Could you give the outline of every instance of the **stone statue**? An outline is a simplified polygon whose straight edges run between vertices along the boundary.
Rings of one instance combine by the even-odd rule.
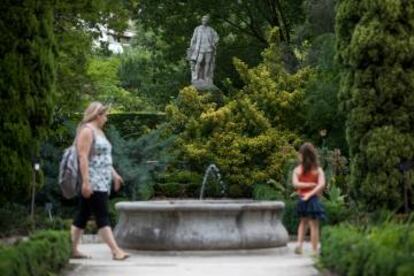
[[[213,83],[213,78],[215,63],[216,47],[219,40],[219,37],[216,31],[208,25],[209,19],[209,15],[202,16],[202,25],[195,28],[187,54],[187,59],[190,61],[192,78],[192,83],[196,88],[203,89],[216,88]]]

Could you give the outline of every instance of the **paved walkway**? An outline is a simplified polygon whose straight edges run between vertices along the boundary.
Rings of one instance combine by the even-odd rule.
[[[310,256],[310,245],[306,243],[305,250],[305,254],[302,256],[295,255],[293,252],[294,243],[289,243],[288,247],[281,249],[272,249],[241,251],[214,251],[202,252],[198,251],[184,252],[168,252],[128,251],[132,256],[124,262],[112,261],[109,251],[104,244],[89,244],[81,245],[81,251],[94,257],[93,259],[83,260],[71,260],[69,269],[62,275],[69,276],[101,276],[118,275],[127,276],[129,275],[150,276],[219,276],[223,275],[230,276],[268,276],[272,275],[276,276],[291,275],[303,276],[310,275],[318,275],[318,271],[313,266],[314,262]]]

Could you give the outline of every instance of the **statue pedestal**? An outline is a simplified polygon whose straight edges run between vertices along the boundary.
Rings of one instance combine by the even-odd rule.
[[[199,80],[194,80],[193,79],[192,84],[197,90],[202,91],[219,91],[219,88],[214,85],[211,81]]]

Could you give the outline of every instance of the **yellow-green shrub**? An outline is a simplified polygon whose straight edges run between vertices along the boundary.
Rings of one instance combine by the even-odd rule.
[[[181,90],[176,101],[167,106],[166,111],[169,122],[169,133],[177,135],[175,150],[178,156],[177,160],[191,164],[191,170],[202,174],[209,163],[215,163],[221,171],[228,186],[239,193],[241,189],[236,189],[235,185],[251,187],[254,183],[261,183],[271,179],[278,181],[283,177],[283,168],[286,162],[295,158],[295,146],[301,142],[297,134],[301,127],[303,96],[304,85],[310,74],[309,69],[304,69],[292,74],[288,73],[283,67],[278,46],[275,39],[277,32],[273,30],[269,37],[269,48],[263,52],[263,62],[256,67],[250,68],[239,60],[235,60],[235,66],[245,84],[244,88],[234,93],[231,98],[224,98],[224,104],[216,103],[214,95],[222,93],[216,91],[204,93],[200,93],[192,86],[186,87]]]

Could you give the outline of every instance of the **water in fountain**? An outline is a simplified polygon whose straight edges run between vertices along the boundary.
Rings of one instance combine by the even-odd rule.
[[[202,200],[204,196],[205,185],[206,185],[208,178],[211,173],[214,173],[216,176],[221,188],[221,192],[222,196],[224,196],[225,190],[225,185],[221,178],[221,175],[219,170],[215,164],[210,164],[207,168],[205,172],[201,188],[200,192],[200,196],[199,199]]]

